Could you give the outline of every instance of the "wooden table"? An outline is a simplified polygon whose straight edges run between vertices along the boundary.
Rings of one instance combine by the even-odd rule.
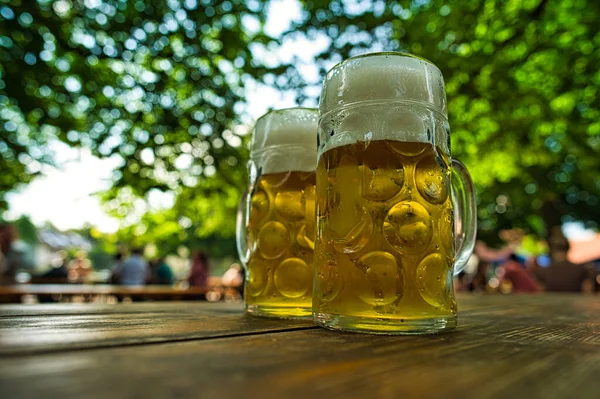
[[[0,308],[0,398],[355,398],[600,398],[600,298],[591,296],[545,295],[459,297],[460,327],[452,333],[420,337],[378,336],[333,332],[313,327],[310,322],[260,319],[243,315],[241,305],[221,303],[141,303],[114,305],[75,304],[39,305],[5,305]]]

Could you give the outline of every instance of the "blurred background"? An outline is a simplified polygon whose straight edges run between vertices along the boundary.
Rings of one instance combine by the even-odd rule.
[[[191,253],[199,250],[208,255],[212,276],[222,276],[237,260],[234,235],[236,207],[246,184],[247,145],[253,121],[271,108],[318,105],[321,79],[329,68],[346,57],[373,51],[406,51],[425,57],[439,66],[446,80],[453,155],[468,165],[478,191],[479,242],[463,288],[483,277],[476,289],[510,291],[495,268],[515,253],[523,265],[545,268],[550,262],[547,240],[553,235],[568,238],[570,262],[598,267],[600,256],[600,65],[600,3],[591,0],[457,1],[339,1],[83,0],[0,0],[0,218],[4,257],[10,261],[4,273],[24,282],[64,264],[86,269],[85,274],[70,280],[108,282],[118,253],[144,246],[147,260],[166,257],[175,282],[188,279]]]

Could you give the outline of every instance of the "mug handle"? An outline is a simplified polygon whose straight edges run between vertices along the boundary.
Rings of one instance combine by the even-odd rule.
[[[238,256],[244,267],[246,267],[249,256],[249,252],[250,250],[248,240],[247,229],[249,217],[249,199],[250,197],[248,189],[242,195],[240,202],[238,206],[236,221],[236,243]]]
[[[454,273],[455,275],[462,271],[467,263],[473,251],[475,243],[477,228],[475,193],[474,187],[469,173],[466,167],[459,161],[452,159],[452,172],[451,197],[453,205],[454,215],[454,228],[455,254]]]

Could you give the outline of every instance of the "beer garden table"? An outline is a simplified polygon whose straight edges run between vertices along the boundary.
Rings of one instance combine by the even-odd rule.
[[[379,336],[334,332],[317,328],[308,321],[260,319],[243,315],[242,304],[194,302],[162,302],[109,305],[88,304],[0,305],[0,398],[318,398],[576,398],[600,398],[600,296],[542,295],[505,295],[459,296],[460,327],[452,333],[426,336]]]

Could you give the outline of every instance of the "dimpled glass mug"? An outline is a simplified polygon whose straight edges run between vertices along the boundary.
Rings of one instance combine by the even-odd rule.
[[[313,316],[316,323],[325,328],[385,334],[421,334],[453,329],[457,323],[457,310],[453,286],[453,275],[462,269],[473,250],[476,228],[474,190],[466,168],[450,156],[450,137],[443,77],[438,68],[426,60],[403,53],[374,53],[348,59],[334,67],[326,76],[321,92],[317,176],[317,225],[313,303]]]
[[[253,133],[249,166],[249,189],[242,199],[238,214],[237,233],[238,253],[247,270],[244,294],[247,313],[254,315],[285,318],[308,317],[312,316],[313,262],[315,231],[315,175],[317,148],[317,129],[318,113],[316,109],[291,108],[269,112],[257,120]]]

